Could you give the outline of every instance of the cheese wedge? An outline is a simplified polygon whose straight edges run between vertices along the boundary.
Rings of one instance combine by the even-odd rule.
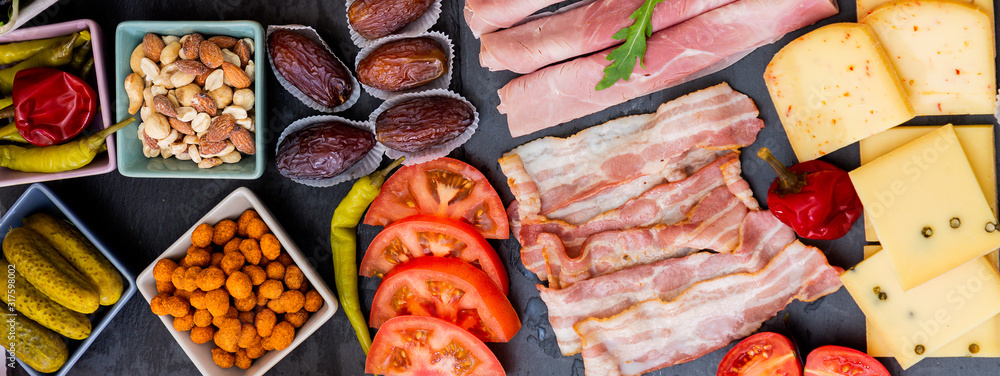
[[[931,353],[927,357],[1000,357],[1000,316],[994,316],[941,348]],[[874,357],[890,357],[894,356],[889,346],[869,320],[866,324],[867,348],[868,354]],[[864,246],[865,259],[881,250],[881,246]],[[990,265],[996,265],[992,261]]]
[[[994,214],[997,215],[997,193],[995,163],[994,131],[992,125],[957,125],[953,128],[977,180],[978,184],[985,196]],[[938,128],[933,126],[899,126],[862,140],[859,144],[860,156],[860,163],[864,165]],[[879,242],[878,238],[866,213],[865,218],[865,228],[866,242]]]
[[[994,214],[989,206],[951,125],[945,125],[851,172],[850,176],[887,256],[892,261],[903,289],[908,290],[959,266],[988,253],[1000,245],[1000,235]]]
[[[860,21],[870,12],[879,6],[892,1],[890,0],[856,0],[857,10],[857,19]],[[955,1],[971,3],[984,9],[984,11],[992,17],[994,7],[993,0],[953,0]]]
[[[764,80],[791,145],[799,161],[812,160],[902,123],[915,116],[896,75],[870,27],[853,23],[838,23],[822,27],[792,41],[778,52],[766,68]]]
[[[843,284],[902,367],[906,369],[1000,313],[1000,274],[986,259],[981,257],[947,272],[918,287],[905,291],[895,277],[896,273],[888,253],[884,250],[876,253],[841,275]]]
[[[982,8],[968,3],[936,0],[920,1],[896,1],[885,4],[870,12],[861,22],[871,26],[885,50],[902,84],[910,103],[917,115],[976,114],[993,114],[997,95],[996,82],[993,26],[991,16]]]

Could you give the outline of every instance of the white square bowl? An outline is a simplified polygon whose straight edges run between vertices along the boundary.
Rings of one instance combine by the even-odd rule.
[[[196,223],[144,270],[137,278],[138,289],[148,302],[158,294],[153,276],[153,268],[160,259],[167,258],[180,261],[191,244],[191,234],[199,224],[206,223],[213,225],[224,219],[236,220],[245,210],[252,209],[256,210],[270,230],[274,234],[313,287],[324,298],[324,305],[319,311],[312,313],[304,325],[296,330],[295,338],[290,346],[280,351],[270,351],[256,360],[247,371],[235,367],[224,369],[214,363],[211,353],[214,343],[196,344],[190,338],[189,332],[178,332],[173,328],[171,316],[160,316],[161,321],[203,375],[224,376],[257,376],[262,375],[275,365],[332,317],[338,308],[338,302],[330,289],[269,211],[257,197],[247,188],[241,187],[229,195]]]

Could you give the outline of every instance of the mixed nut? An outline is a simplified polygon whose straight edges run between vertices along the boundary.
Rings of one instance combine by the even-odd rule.
[[[254,49],[253,39],[239,39],[228,36],[214,36],[206,39],[198,32],[182,36],[164,36],[148,33],[131,54],[130,63],[133,73],[127,76],[124,84],[129,100],[129,114],[139,113],[142,120],[137,134],[142,143],[143,153],[147,158],[162,157],[193,161],[201,168],[211,168],[222,164],[239,162],[244,154],[256,154],[254,111],[255,94],[252,88],[255,66],[252,56]]]

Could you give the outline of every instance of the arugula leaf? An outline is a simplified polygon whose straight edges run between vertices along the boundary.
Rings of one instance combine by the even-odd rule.
[[[610,87],[620,79],[628,81],[634,69],[637,59],[640,66],[644,69],[644,57],[646,50],[646,39],[652,35],[651,19],[655,6],[665,0],[647,0],[628,18],[636,21],[631,25],[623,28],[613,35],[615,40],[625,39],[624,43],[609,54],[606,59],[614,62],[604,69],[605,76],[597,85],[595,90],[599,91]]]

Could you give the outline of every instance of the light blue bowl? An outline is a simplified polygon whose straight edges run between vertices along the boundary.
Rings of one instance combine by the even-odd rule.
[[[134,278],[116,258],[64,203],[50,190],[44,185],[39,182],[30,186],[25,192],[0,219],[0,239],[4,238],[10,229],[23,226],[22,218],[38,212],[44,212],[58,218],[66,218],[92,242],[97,248],[115,267],[122,276],[124,290],[122,295],[117,303],[111,306],[101,306],[95,313],[88,315],[92,325],[92,332],[88,337],[82,340],[74,340],[66,339],[69,355],[67,362],[56,373],[42,373],[36,371],[19,360],[18,361],[27,373],[34,376],[47,375],[64,376],[100,334],[112,319],[124,306],[137,290]]]
[[[251,180],[259,178],[263,174],[265,160],[266,106],[266,94],[265,59],[266,43],[262,26],[255,21],[127,21],[119,24],[116,30],[115,47],[116,122],[127,118],[129,101],[124,89],[124,79],[132,72],[129,63],[131,53],[141,42],[146,33],[181,36],[196,32],[206,37],[224,35],[240,38],[251,38],[254,42],[255,79],[252,86],[255,96],[255,128],[256,154],[252,156],[244,155],[240,162],[233,164],[225,164],[209,169],[199,169],[194,162],[174,159],[146,158],[142,151],[142,145],[138,137],[139,114],[134,115],[137,120],[117,133],[118,167],[121,174],[128,177],[151,178],[243,179]]]

